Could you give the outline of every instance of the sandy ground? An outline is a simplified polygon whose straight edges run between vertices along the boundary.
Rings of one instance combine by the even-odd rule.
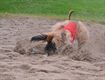
[[[105,37],[105,25],[100,24],[91,22],[84,22],[89,30],[90,34],[90,39],[87,45],[83,48],[82,55],[81,53],[77,53],[75,56],[71,57],[70,57],[66,55],[55,55],[47,57],[44,56],[39,54],[35,55],[22,55],[18,53],[13,50],[16,45],[16,43],[19,39],[23,39],[25,38],[29,39],[34,35],[38,33],[49,31],[52,25],[59,21],[60,20],[51,20],[43,18],[22,17],[21,17],[17,16],[18,17],[0,17],[0,80],[105,80]],[[74,53],[70,54],[73,55],[73,54]],[[78,58],[79,56],[79,60]]]

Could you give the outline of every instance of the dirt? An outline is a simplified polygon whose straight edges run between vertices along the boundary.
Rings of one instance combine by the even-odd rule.
[[[7,17],[0,17],[0,80],[104,80],[105,78],[105,34],[105,25],[103,25],[98,23],[90,22],[84,22],[90,33],[90,38],[88,43],[82,48],[80,52],[71,52],[69,56],[67,55],[55,55],[49,56],[47,57],[41,54],[24,55],[14,51],[14,49],[16,46],[17,41],[21,40],[22,39],[27,41],[20,42],[28,46],[25,47],[29,47],[31,45],[29,44],[33,45],[37,43],[28,43],[27,40],[30,40],[30,38],[36,34],[42,33],[48,31],[50,31],[52,25],[61,20],[53,20],[45,18],[41,18],[25,17],[19,16],[11,17],[5,16]]]

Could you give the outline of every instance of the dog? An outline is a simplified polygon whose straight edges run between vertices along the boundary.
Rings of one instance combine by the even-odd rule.
[[[73,48],[74,45],[77,40],[78,50],[82,48],[80,47],[84,47],[82,46],[88,41],[89,37],[89,32],[87,28],[86,27],[83,22],[79,21],[72,21],[71,18],[71,14],[75,11],[70,11],[69,14],[69,19],[61,22],[59,22],[52,26],[51,32],[44,33],[39,35],[34,36],[31,38],[31,42],[36,41],[40,41],[47,42],[45,47],[44,50],[45,48],[45,53],[49,54],[48,55],[48,56],[55,53],[59,50],[61,49],[59,48],[63,47],[61,50],[63,50],[67,48],[68,47]]]

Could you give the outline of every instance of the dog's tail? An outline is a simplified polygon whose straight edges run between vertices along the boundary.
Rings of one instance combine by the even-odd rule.
[[[70,21],[71,17],[71,16],[74,11],[72,10],[71,11],[70,9],[69,14],[68,16]]]

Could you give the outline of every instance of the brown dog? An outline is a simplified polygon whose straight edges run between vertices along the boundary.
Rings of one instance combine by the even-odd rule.
[[[45,47],[45,52],[47,52],[49,56],[51,53],[54,53],[58,51],[61,47],[63,47],[62,50],[66,49],[68,47],[73,47],[76,41],[78,42],[78,49],[80,49],[87,41],[89,37],[89,33],[85,25],[80,21],[75,22],[75,21],[70,20],[71,15],[73,12],[72,10],[69,14],[69,20],[66,20],[62,22],[57,23],[52,27],[52,31],[50,32],[44,33],[40,35],[35,36],[31,38],[31,41],[42,41],[40,40],[47,42],[47,43]]]

